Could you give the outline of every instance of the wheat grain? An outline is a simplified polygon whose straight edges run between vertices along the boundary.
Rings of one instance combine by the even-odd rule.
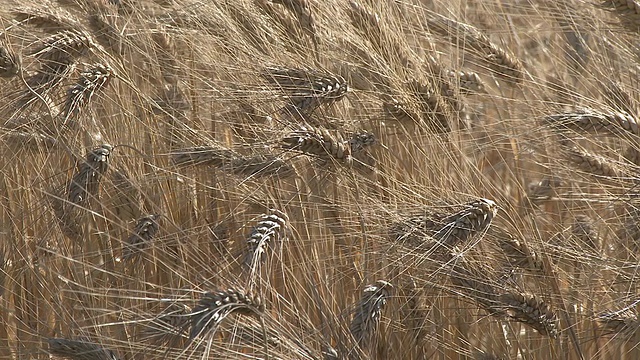
[[[67,199],[69,203],[84,207],[88,206],[90,198],[98,196],[99,187],[101,179],[108,169],[108,160],[114,147],[108,144],[103,144],[87,153],[85,160],[80,163],[77,171],[70,182],[67,188]]]
[[[4,78],[8,78],[13,77],[19,74],[21,70],[21,61],[19,56],[4,42],[0,40],[0,77]]]
[[[41,61],[47,63],[53,63],[57,64],[64,63],[68,64],[72,63],[77,59],[87,54],[89,50],[96,47],[90,35],[84,32],[76,30],[66,30],[57,33],[43,40],[40,45],[31,51],[30,54]]]
[[[153,215],[142,216],[138,221],[133,231],[126,241],[123,251],[122,261],[125,261],[142,252],[149,246],[159,229],[159,225],[158,220],[161,216],[157,214],[151,214]]]
[[[65,124],[71,116],[76,116],[81,110],[89,104],[94,96],[105,88],[109,83],[113,75],[113,71],[108,65],[96,64],[87,70],[82,72],[76,84],[68,90],[67,99],[64,108]]]
[[[106,349],[95,343],[89,341],[79,340],[73,340],[58,338],[47,339],[49,347],[49,351],[52,355],[74,360],[118,360],[120,359],[117,354],[110,350]]]
[[[371,351],[375,350],[372,348],[382,314],[384,308],[393,288],[391,284],[382,280],[378,280],[374,285],[370,285],[365,288],[361,297],[357,305],[353,319],[350,325],[350,331],[352,335],[357,342],[361,349]]]
[[[462,94],[467,95],[477,93],[485,93],[485,84],[477,73],[468,71],[455,71],[451,70],[447,72],[447,75],[457,83],[458,83]]]
[[[559,321],[555,313],[549,307],[546,303],[536,296],[527,294],[517,293],[506,293],[499,296],[500,305],[510,318],[527,325],[538,331],[541,335],[545,335],[554,339],[557,338],[559,330]]]
[[[630,340],[634,339],[640,327],[640,322],[636,314],[630,311],[625,311],[623,312],[617,311],[615,312],[605,312],[598,315],[596,320],[599,325],[603,335],[614,336],[619,337],[623,340]]]
[[[637,119],[629,114],[616,112],[608,113],[603,113],[584,108],[572,113],[554,114],[545,118],[545,124],[559,130],[572,130],[581,133],[589,133],[597,135],[623,136],[627,134],[636,136],[640,136],[640,130]]]
[[[286,233],[288,221],[287,215],[279,210],[271,209],[270,213],[262,216],[251,232],[247,240],[248,250],[243,262],[243,265],[253,273],[256,269],[259,263],[264,260],[266,254],[267,248],[284,237]]]
[[[260,297],[254,295],[250,293],[246,293],[242,290],[236,289],[227,289],[229,290],[205,293],[190,315],[191,321],[190,339],[193,339],[206,333],[212,335],[225,318],[231,314],[236,313],[245,316],[251,316],[260,317],[265,310],[265,306]]]
[[[427,17],[427,21],[430,30],[447,37],[451,39],[453,43],[463,44],[468,48],[475,50],[488,63],[490,68],[497,75],[506,80],[517,83],[523,81],[524,71],[521,61],[513,54],[509,51],[495,44],[485,35],[473,26],[461,23],[438,14],[433,14]]]

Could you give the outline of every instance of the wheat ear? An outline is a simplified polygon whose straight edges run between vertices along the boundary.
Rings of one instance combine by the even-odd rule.
[[[153,214],[139,218],[133,231],[127,240],[123,251],[122,260],[125,261],[142,252],[152,241],[159,229],[159,225],[158,220],[161,216],[157,214]]]
[[[106,349],[95,343],[81,340],[74,340],[58,338],[52,338],[47,340],[49,347],[49,351],[52,355],[74,360],[119,360],[120,358],[113,351]]]
[[[72,63],[77,59],[87,54],[89,50],[96,47],[91,35],[82,31],[74,30],[66,30],[57,33],[43,40],[36,48],[32,50],[30,54],[42,62],[51,63]]]
[[[88,205],[90,197],[97,196],[101,179],[108,169],[108,161],[113,148],[110,144],[104,144],[89,152],[86,156],[85,160],[81,162],[76,173],[73,177],[67,188],[67,199],[70,203],[84,207]]]
[[[77,115],[80,111],[80,110],[88,105],[96,94],[104,89],[109,83],[113,75],[113,71],[108,65],[96,64],[87,70],[82,72],[76,84],[69,89],[64,109],[65,123],[71,117]]]
[[[607,0],[602,2],[602,7],[610,11],[619,18],[621,26],[622,25],[632,32],[639,33],[640,31],[640,2],[636,0]]]
[[[624,340],[629,340],[634,338],[640,328],[640,321],[635,313],[628,311],[618,311],[614,312],[607,312],[599,314],[596,319],[597,322],[603,335],[619,337]]]
[[[434,239],[448,247],[452,248],[462,243],[467,241],[474,235],[487,229],[491,223],[498,210],[496,203],[491,200],[482,198],[474,201],[466,205],[464,209],[446,217],[441,222],[445,225],[433,235]]]
[[[19,74],[21,70],[21,62],[20,58],[4,41],[0,41],[0,77],[4,78],[8,78],[13,77]]]
[[[605,135],[621,137],[627,134],[635,136],[640,136],[640,128],[638,124],[638,119],[626,113],[616,112],[604,113],[584,108],[575,112],[550,115],[545,118],[545,124],[559,130],[570,130],[582,133],[588,133],[598,135]]]
[[[365,288],[361,297],[357,305],[353,319],[350,325],[350,331],[352,335],[357,342],[361,349],[371,351],[375,350],[372,348],[382,314],[384,308],[393,288],[391,284],[382,280],[378,280],[374,285],[370,285]]]
[[[272,209],[270,213],[262,216],[251,232],[247,240],[248,250],[243,262],[243,265],[253,273],[256,269],[259,263],[264,260],[267,248],[273,243],[284,237],[286,233],[286,229],[288,222],[288,218],[286,214],[278,210]]]
[[[246,293],[242,290],[236,289],[230,289],[226,290],[206,293],[201,299],[190,315],[190,322],[191,326],[190,339],[193,339],[206,333],[212,335],[225,318],[233,313],[245,316],[261,317],[265,309],[265,306],[261,298],[250,293]]]
[[[545,302],[538,297],[534,295],[519,293],[507,293],[499,295],[500,308],[512,319],[525,324],[538,331],[541,335],[545,335],[555,339],[558,335],[559,331],[559,321],[556,315]]]

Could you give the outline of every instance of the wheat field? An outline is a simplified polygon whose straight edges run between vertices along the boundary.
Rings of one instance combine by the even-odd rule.
[[[0,359],[348,359],[639,359],[640,345],[640,187],[640,0],[432,0],[217,0],[53,0],[18,2],[6,0],[0,10],[0,94]]]

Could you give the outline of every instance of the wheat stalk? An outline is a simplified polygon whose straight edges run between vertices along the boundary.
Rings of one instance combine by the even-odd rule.
[[[45,63],[56,63],[54,64],[64,63],[69,64],[75,62],[78,58],[87,54],[89,50],[96,47],[92,39],[90,34],[77,30],[64,30],[42,40],[42,42],[30,52],[30,55]]]
[[[640,130],[637,119],[631,115],[619,112],[603,113],[585,108],[572,113],[566,113],[550,115],[545,118],[544,123],[558,130],[572,130],[581,133],[588,133],[596,135],[624,136],[626,134],[640,136]]]
[[[88,152],[84,161],[79,163],[78,170],[70,182],[67,188],[67,199],[69,203],[84,207],[88,206],[89,200],[92,196],[97,196],[101,179],[108,169],[108,160],[114,147],[108,144],[104,144]]]
[[[335,75],[317,70],[302,68],[268,67],[263,75],[267,80],[276,85],[287,94],[290,105],[283,110],[294,117],[304,119],[311,115],[316,109],[323,105],[329,105],[340,100],[347,94],[348,86],[344,78],[338,75]]]
[[[8,78],[13,77],[19,74],[22,67],[20,58],[4,41],[0,41],[0,77],[4,78]]]
[[[225,318],[233,313],[245,316],[250,316],[261,317],[265,309],[265,306],[260,297],[254,295],[250,293],[246,293],[242,290],[236,289],[229,289],[227,290],[205,293],[197,305],[190,314],[190,319],[191,328],[189,338],[193,339],[206,333],[212,335]]]
[[[617,311],[615,312],[605,312],[598,315],[596,320],[600,327],[602,334],[606,335],[619,337],[623,340],[630,340],[634,339],[640,327],[640,321],[635,313],[628,311]]]
[[[97,344],[89,341],[64,339],[60,338],[52,338],[47,340],[49,347],[49,351],[52,355],[73,360],[116,360],[120,359],[118,355],[112,351],[104,348]]]
[[[365,288],[361,297],[356,307],[354,316],[350,326],[350,331],[353,337],[357,342],[361,349],[366,350],[373,351],[373,342],[376,335],[379,324],[382,314],[384,308],[393,288],[391,284],[382,280],[378,280],[374,285],[370,285]]]
[[[177,150],[171,153],[173,163],[180,167],[189,166],[208,166],[221,167],[232,162],[236,158],[238,157],[237,153],[231,150],[219,147],[202,146],[200,147],[188,148]]]
[[[152,214],[141,217],[138,221],[133,231],[127,240],[123,250],[122,261],[125,261],[142,252],[152,241],[159,229],[159,225],[158,220],[161,216],[157,214]]]
[[[270,213],[262,215],[256,226],[252,229],[251,233],[247,239],[248,250],[243,261],[243,265],[253,274],[256,270],[259,263],[264,260],[267,248],[273,243],[284,237],[286,233],[288,221],[287,215],[279,210],[271,209]]]
[[[506,80],[517,83],[522,81],[524,76],[524,70],[521,61],[514,54],[492,42],[489,38],[473,26],[461,23],[438,14],[433,14],[427,18],[429,29],[443,36],[450,38],[453,44],[463,44],[468,48],[475,50],[488,63],[490,68],[497,75]]]
[[[506,293],[499,296],[500,308],[507,313],[509,317],[517,321],[525,324],[538,331],[541,335],[545,335],[555,339],[558,335],[559,329],[559,321],[556,315],[543,300],[534,295],[519,293]]]
[[[113,71],[108,65],[96,64],[87,70],[82,72],[76,84],[68,90],[67,97],[64,108],[65,123],[72,116],[77,115],[81,109],[87,106],[95,95],[96,94],[104,89],[109,83],[113,75]]]
[[[289,177],[295,174],[295,170],[290,163],[279,157],[269,154],[258,154],[253,156],[249,156],[237,157],[232,160],[229,166],[231,172],[237,175],[243,175],[249,177],[277,176],[282,178]]]

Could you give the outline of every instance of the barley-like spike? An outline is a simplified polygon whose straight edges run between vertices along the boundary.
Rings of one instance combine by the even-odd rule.
[[[234,174],[247,176],[250,177],[259,177],[270,176],[287,177],[292,176],[295,172],[294,168],[282,158],[268,154],[259,154],[252,156],[234,158],[231,162],[230,169]]]
[[[106,349],[95,343],[89,341],[79,340],[73,340],[58,338],[51,338],[47,340],[49,347],[48,351],[53,355],[73,360],[118,360],[120,359],[117,354],[110,350]]]
[[[637,166],[640,166],[640,151],[636,145],[629,145],[625,151],[623,157],[631,163]]]
[[[367,148],[376,144],[377,142],[375,135],[369,132],[358,132],[353,134],[349,140],[348,140],[350,147],[351,154],[354,155],[365,150]]]
[[[467,95],[477,93],[485,93],[485,84],[477,73],[468,71],[455,71],[451,70],[446,73],[450,78],[454,79],[455,82],[458,83],[462,94]]]
[[[124,261],[143,251],[151,242],[159,229],[159,225],[158,220],[161,216],[157,214],[151,214],[138,219],[137,223],[133,231],[127,240],[123,251],[122,260]]]
[[[72,116],[77,114],[82,108],[87,106],[95,94],[99,92],[106,87],[112,78],[113,72],[109,66],[101,64],[96,64],[88,70],[82,72],[78,81],[74,86],[69,89],[67,98],[64,109],[65,121],[69,119]]]
[[[354,27],[362,31],[366,36],[374,41],[379,41],[382,39],[381,35],[383,32],[380,23],[380,16],[377,14],[369,11],[356,1],[350,0],[349,3],[349,8],[347,12]],[[379,46],[379,43],[375,44]]]
[[[596,252],[599,248],[599,236],[597,231],[594,225],[592,220],[588,216],[580,214],[581,215],[576,215],[573,223],[571,227],[571,233],[578,241],[580,245],[584,245],[588,249]]]
[[[49,63],[72,63],[78,58],[87,54],[89,50],[95,47],[93,40],[89,34],[75,30],[66,30],[57,33],[43,40],[41,44],[33,50],[30,54],[34,56],[41,61]]]
[[[455,287],[459,291],[473,300],[480,306],[489,312],[493,316],[500,316],[500,310],[495,307],[500,292],[497,287],[487,280],[487,274],[472,266],[463,259],[459,259],[455,261],[450,273],[451,282]]]
[[[404,123],[411,124],[418,123],[420,119],[418,112],[409,105],[410,102],[399,101],[398,99],[392,98],[388,98],[383,101],[383,109],[385,113],[392,119]]]
[[[4,78],[8,78],[13,77],[20,73],[21,67],[21,63],[20,58],[7,44],[0,40],[0,77]]]
[[[125,47],[125,41],[121,32],[118,28],[117,23],[118,17],[114,16],[106,16],[100,13],[89,15],[89,25],[98,43],[107,49],[110,49],[113,54],[124,55]]]
[[[335,75],[315,70],[299,68],[270,67],[266,69],[264,77],[269,81],[279,86],[286,93],[291,104],[283,110],[290,115],[304,118],[309,115],[320,106],[325,105],[329,105],[342,99],[346,94],[348,90],[348,86],[344,78],[339,75]]]
[[[224,291],[206,292],[197,305],[190,314],[191,319],[190,321],[191,325],[190,338],[192,340],[205,333],[214,334],[217,328],[228,315],[235,313],[245,316],[253,316],[260,317],[265,309],[264,303],[262,302],[261,298],[250,293],[246,293],[242,290],[236,289],[229,289]]]
[[[610,11],[620,19],[621,24],[633,32],[640,32],[640,1],[634,0],[607,0],[602,2],[602,7]]]
[[[500,304],[499,307],[511,318],[527,325],[538,331],[541,335],[545,335],[554,339],[557,338],[559,329],[559,321],[556,315],[543,300],[534,295],[518,293],[505,293],[500,295],[499,300]]]
[[[562,187],[564,184],[559,178],[551,177],[546,177],[538,181],[531,182],[528,186],[527,191],[527,199],[533,203],[537,205],[545,201],[550,200],[558,196],[558,188]]]
[[[298,130],[293,132],[282,139],[282,148],[296,150],[309,155],[314,155],[324,160],[335,160],[346,163],[350,163],[351,159],[351,147],[348,140],[344,140],[343,136],[339,132],[331,133],[327,130],[322,128],[315,128],[307,125]]]
[[[453,111],[443,99],[439,92],[432,85],[420,83],[416,81],[414,81],[407,85],[415,94],[420,102],[425,119],[435,132],[440,133],[446,133],[451,131],[450,119]]]
[[[221,167],[232,163],[232,160],[238,158],[238,156],[234,151],[219,147],[202,146],[202,147],[187,148],[174,151],[171,155],[174,163],[178,166],[206,166]]]
[[[621,112],[625,114],[638,114],[638,110],[637,103],[634,99],[632,95],[625,90],[620,83],[611,80],[607,80],[605,84],[603,96],[608,105],[615,109],[616,111]]]
[[[373,347],[375,337],[382,314],[384,308],[393,288],[391,284],[382,280],[378,280],[374,285],[370,285],[365,288],[361,297],[357,305],[353,319],[350,325],[350,331],[354,338],[357,342],[361,349],[373,351]]]
[[[572,130],[581,133],[589,133],[597,135],[604,135],[620,137],[628,134],[636,136],[640,136],[640,127],[636,118],[628,114],[619,112],[603,113],[593,110],[585,108],[572,113],[555,114],[546,117],[543,123],[559,130]]]
[[[302,29],[304,30],[312,36],[312,38],[316,36],[315,24],[308,1],[306,0],[274,0],[271,2],[281,4],[294,14],[298,21]]]
[[[596,320],[603,335],[620,337],[624,340],[629,340],[634,339],[640,327],[640,321],[635,313],[629,311],[606,312],[599,314]]]
[[[566,157],[574,166],[583,171],[597,176],[611,178],[618,178],[623,176],[622,171],[614,164],[609,160],[603,157],[595,155],[575,147],[563,147],[563,152]]]
[[[520,241],[508,234],[503,234],[498,240],[500,246],[507,258],[511,266],[529,270],[535,272],[541,273],[544,271],[543,262],[536,252],[529,248],[525,243]]]
[[[409,217],[392,225],[389,234],[392,239],[396,241],[409,244],[415,247],[423,245],[431,240],[434,233],[441,229],[443,224],[441,221],[446,215],[435,213],[429,213]]]
[[[78,26],[78,22],[73,17],[70,13],[53,7],[42,8],[28,7],[22,7],[10,11],[19,22],[50,31],[53,30],[68,30]]]
[[[86,160],[81,162],[76,173],[69,184],[67,190],[67,199],[70,203],[84,207],[88,205],[89,197],[98,195],[100,181],[102,177],[108,169],[108,160],[114,147],[108,144],[104,144],[89,152],[86,156]]]
[[[438,14],[433,14],[426,19],[431,30],[437,33],[450,38],[453,43],[458,44],[463,44],[468,48],[475,50],[488,63],[490,68],[497,75],[506,80],[517,83],[522,82],[524,75],[524,70],[521,62],[515,55],[492,42],[489,38],[473,26],[461,23]]]
[[[270,213],[262,216],[251,232],[247,240],[248,250],[243,262],[244,266],[252,271],[254,271],[259,263],[264,259],[267,249],[270,245],[270,243],[274,243],[285,236],[288,219],[287,215],[279,210],[271,209]]]
[[[191,310],[187,305],[175,302],[168,306],[150,322],[146,325],[142,333],[142,338],[150,341],[159,345],[165,344],[169,345],[181,337],[187,334],[189,328],[190,322],[189,314]]]
[[[450,249],[468,240],[474,235],[483,231],[488,228],[497,212],[498,208],[495,202],[491,200],[482,198],[474,201],[466,205],[464,209],[447,217],[442,220],[444,226],[433,235],[438,242]]]

